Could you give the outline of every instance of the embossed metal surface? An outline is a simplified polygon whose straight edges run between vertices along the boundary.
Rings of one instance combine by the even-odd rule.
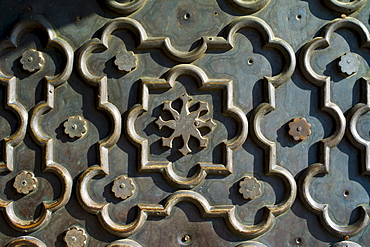
[[[370,170],[370,31],[370,0],[166,0],[27,0],[11,1],[0,1],[0,101],[1,160],[0,165],[0,246],[112,246],[273,246],[370,246],[369,212]]]

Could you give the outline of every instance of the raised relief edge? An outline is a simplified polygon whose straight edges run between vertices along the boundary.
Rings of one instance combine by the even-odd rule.
[[[369,217],[367,213],[367,206],[359,206],[360,212],[359,218],[353,223],[345,226],[336,224],[329,215],[328,204],[322,204],[315,201],[310,193],[310,187],[314,176],[321,174],[328,174],[330,165],[330,151],[333,147],[337,146],[344,136],[346,127],[346,119],[339,106],[331,101],[331,87],[330,85],[331,77],[317,74],[313,69],[310,63],[310,58],[313,52],[317,48],[325,48],[330,46],[330,38],[335,30],[342,28],[347,28],[352,29],[358,33],[362,43],[361,48],[370,48],[370,36],[369,32],[364,24],[355,18],[347,17],[343,19],[336,19],[328,23],[324,28],[322,32],[322,37],[317,37],[308,42],[302,49],[300,59],[301,70],[303,74],[309,82],[319,87],[322,100],[322,110],[331,115],[335,121],[337,128],[334,134],[320,141],[320,149],[323,154],[322,162],[313,164],[306,168],[301,175],[299,179],[300,196],[304,205],[319,217],[322,224],[326,230],[334,235],[341,237],[350,237],[356,235],[366,227],[369,221]],[[355,117],[353,121],[357,120]]]
[[[52,213],[65,205],[68,201],[70,197],[72,189],[72,179],[67,169],[54,161],[53,144],[53,140],[40,129],[39,122],[40,117],[46,112],[54,108],[54,89],[67,80],[72,72],[73,64],[73,51],[67,42],[58,37],[51,25],[40,17],[19,22],[13,29],[10,35],[10,39],[5,41],[0,44],[0,52],[10,48],[16,48],[19,42],[19,39],[22,33],[31,29],[42,29],[47,33],[49,40],[47,46],[59,49],[66,55],[66,65],[60,74],[53,76],[44,76],[47,83],[47,99],[45,103],[41,103],[37,105],[32,109],[30,119],[30,129],[33,137],[41,146],[45,145],[45,164],[42,172],[51,172],[58,176],[62,182],[62,194],[59,199],[49,202],[43,202],[43,208],[41,216],[33,220],[22,220],[14,213],[13,202],[0,199],[0,208],[4,210],[5,215],[8,222],[14,229],[21,231],[34,231],[42,227],[49,222]],[[7,88],[7,103],[10,108],[14,110],[19,117],[21,123],[19,129],[12,136],[5,138],[5,161],[0,166],[0,171],[12,171],[14,166],[13,153],[13,148],[22,142],[26,134],[28,122],[28,112],[21,103],[17,101],[16,88],[17,78],[13,76],[9,76],[0,71],[0,80]]]
[[[207,174],[227,175],[233,172],[232,151],[241,146],[247,138],[248,125],[248,121],[242,110],[234,105],[233,100],[233,82],[229,80],[215,79],[209,79],[202,69],[194,65],[181,64],[174,67],[167,74],[166,79],[146,78],[141,79],[141,87],[142,93],[141,104],[132,108],[128,114],[126,128],[128,135],[135,145],[140,148],[139,160],[140,158],[139,171],[144,172],[162,172],[167,180],[176,187],[183,188],[191,188],[198,185],[203,182]],[[226,105],[223,113],[236,119],[239,126],[238,132],[233,139],[224,141],[223,144],[225,148],[225,164],[215,164],[207,162],[199,162],[200,170],[193,176],[189,178],[180,177],[173,171],[172,163],[167,161],[161,162],[153,161],[149,160],[149,144],[147,139],[141,136],[136,132],[135,125],[136,119],[142,114],[148,111],[149,107],[149,93],[150,89],[167,89],[172,88],[176,80],[179,76],[184,74],[193,76],[198,83],[200,89],[224,89],[223,95]]]

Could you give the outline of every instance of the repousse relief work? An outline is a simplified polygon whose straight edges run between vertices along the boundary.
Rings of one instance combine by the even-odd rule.
[[[366,10],[367,0],[344,1],[326,0],[312,8],[313,1],[305,1],[310,8],[308,12],[293,8],[287,20],[295,14],[294,24],[317,17],[317,31],[323,26],[323,12],[342,14],[342,18],[331,21],[323,28],[322,37],[313,38],[315,34],[307,33],[304,42],[309,42],[301,49],[289,44],[296,44],[296,38],[282,35],[279,25],[268,13],[291,4],[288,0],[279,1],[273,0],[217,0],[211,3],[194,2],[193,6],[183,6],[181,2],[138,0],[105,0],[98,3],[98,17],[89,31],[81,29],[82,44],[75,42],[73,48],[62,38],[68,28],[60,26],[61,34],[45,20],[37,18],[17,22],[8,40],[0,42],[1,57],[14,59],[13,68],[0,68],[0,77],[5,93],[4,105],[16,116],[17,128],[3,140],[3,161],[0,166],[3,177],[13,174],[6,189],[18,194],[13,202],[8,194],[0,199],[0,206],[9,225],[26,236],[6,240],[5,246],[49,246],[42,233],[47,231],[46,225],[67,212],[77,219],[58,232],[54,243],[64,246],[145,246],[152,245],[143,241],[146,231],[159,233],[152,236],[154,245],[167,237],[158,231],[153,230],[153,223],[165,229],[171,237],[176,227],[164,225],[174,221],[180,227],[178,212],[185,205],[191,205],[198,215],[196,220],[187,218],[195,226],[202,221],[205,236],[209,227],[221,241],[215,244],[234,246],[275,246],[269,239],[269,234],[280,233],[291,226],[280,227],[295,215],[302,216],[294,201],[299,193],[304,206],[319,216],[320,224],[335,237],[334,241],[343,240],[332,246],[357,246],[356,241],[346,241],[364,231],[368,224],[368,205],[358,205],[358,218],[347,225],[337,223],[329,210],[329,204],[318,203],[311,189],[321,174],[329,175],[331,149],[337,147],[346,137],[360,151],[361,175],[367,175],[369,142],[357,128],[369,110],[369,81],[367,73],[359,78],[361,99],[345,112],[332,99],[331,78],[317,73],[311,66],[311,55],[319,48],[330,46],[331,35],[340,28],[355,30],[366,49],[369,38],[367,26],[355,18],[345,16]],[[320,141],[323,158],[296,175],[289,170],[294,165],[280,159],[278,144],[284,137],[297,146],[313,141],[317,123],[304,114],[292,117],[283,130],[285,135],[275,140],[269,137],[269,130],[281,127],[269,125],[266,115],[279,110],[277,103],[295,78],[302,77],[319,88],[322,110],[333,118],[332,126],[334,133]],[[92,121],[84,106],[61,121],[57,130],[58,145],[78,144],[92,137],[98,139],[83,156],[87,156],[87,167],[72,163],[66,166],[57,162],[60,152],[54,152],[55,140],[45,130],[44,120],[52,122],[52,118],[45,118],[49,113],[58,114],[56,92],[72,75],[92,91],[95,97],[89,104],[108,122],[100,126]],[[336,58],[336,71],[345,78],[358,77],[366,61],[350,49]],[[239,46],[248,46],[251,41],[239,38],[246,29],[251,29],[259,35],[262,49],[277,54],[260,59],[256,56],[245,56]],[[17,208],[24,198],[32,197],[47,198],[33,218],[18,216]],[[19,151],[35,143],[42,152],[42,162],[36,160],[34,166],[20,166],[18,161]],[[42,197],[40,192],[47,187],[41,173],[53,173],[59,181],[59,193]],[[210,11],[215,24],[198,37],[198,26],[189,29],[201,15],[206,15]],[[222,65],[222,55],[230,59],[242,57],[247,68],[241,73],[229,63]],[[189,232],[179,233],[178,245],[203,245]],[[286,245],[310,246],[306,239],[298,236],[288,243],[289,232],[278,238]],[[172,35],[173,27],[152,28],[168,17],[180,22],[180,28]],[[34,100],[24,100],[24,87],[19,83],[31,83],[35,84]],[[243,154],[255,149],[260,149],[261,158],[243,159]],[[23,42],[29,34],[40,37],[40,42],[33,46]],[[215,184],[228,188],[228,198],[215,200],[218,195],[223,195]],[[241,97],[259,97],[252,105],[243,105]],[[80,207],[90,215],[77,215],[70,211]],[[276,66],[282,69],[273,75],[263,73]],[[76,25],[83,23],[89,16],[77,15]],[[301,74],[296,69],[296,56],[300,54]],[[250,95],[235,91],[244,87],[250,89]],[[268,184],[263,176],[273,178],[274,183]],[[187,50],[182,40],[194,40],[188,44]],[[176,18],[171,17],[170,9],[176,11]],[[350,198],[352,192],[344,191],[345,197]],[[321,7],[325,10],[319,13],[312,10]],[[321,240],[327,237],[317,236],[313,230],[312,235]],[[73,179],[66,167],[73,170]],[[272,192],[276,199],[270,204]],[[86,102],[85,92],[79,92]],[[73,208],[67,203],[79,205]],[[72,194],[76,193],[76,204]],[[31,6],[26,12],[34,11]]]
[[[72,71],[73,61],[73,52],[70,46],[63,39],[59,38],[54,30],[46,21],[39,19],[29,19],[18,23],[12,30],[9,40],[6,40],[1,43],[1,53],[11,57],[7,59],[17,59],[17,54],[21,54],[20,62],[25,74],[37,82],[45,84],[46,92],[43,100],[33,105],[23,99],[20,93],[22,89],[22,85],[25,81],[9,73],[9,70],[3,68],[0,73],[1,82],[6,88],[6,103],[10,110],[17,114],[19,121],[19,126],[16,132],[4,139],[5,145],[4,160],[0,166],[2,172],[12,173],[22,170],[18,162],[20,154],[17,150],[25,139],[26,135],[32,135],[34,141],[43,148],[44,152],[42,159],[42,164],[34,164],[43,166],[41,172],[53,173],[60,180],[62,188],[60,195],[56,196],[54,200],[42,202],[42,213],[35,219],[23,219],[17,215],[14,204],[19,202],[1,199],[0,206],[3,211],[10,226],[17,230],[29,232],[34,231],[46,225],[51,219],[52,213],[64,206],[68,201],[70,197],[72,189],[72,179],[70,174],[67,169],[57,162],[53,152],[54,146],[53,144],[54,140],[45,133],[40,125],[40,117],[47,112],[54,109],[54,90],[68,79]],[[15,176],[14,187],[20,194],[24,194],[24,197],[31,197],[41,193],[40,189],[44,188],[38,180],[34,173],[28,170],[24,170]],[[45,67],[46,57],[45,48],[50,48],[58,51],[60,57],[64,57],[65,62],[60,72],[54,73]],[[30,44],[22,42],[26,35],[39,29],[47,38],[46,47],[38,46],[32,49],[28,48]],[[49,55],[49,63],[52,61]],[[42,51],[35,49],[43,49]]]

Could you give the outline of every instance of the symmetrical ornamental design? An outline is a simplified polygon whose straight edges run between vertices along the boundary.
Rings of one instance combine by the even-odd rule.
[[[347,53],[343,55],[342,55],[340,60],[338,64],[340,68],[342,73],[347,73],[345,74],[350,75],[356,72],[357,72],[358,69],[360,65],[360,63],[357,59],[355,55],[352,53]]]
[[[32,172],[25,171],[21,171],[15,178],[15,180],[13,185],[17,192],[23,194],[27,194],[35,190],[37,186],[38,181],[37,179]]]
[[[240,185],[239,191],[245,199],[248,199],[253,200],[260,196],[262,192],[261,189],[261,185],[259,181],[254,177],[252,177],[246,176],[241,182],[240,180],[239,187]]]
[[[304,118],[294,118],[293,121],[288,124],[289,126],[289,130],[288,134],[292,136],[294,140],[298,141],[302,141],[307,139],[310,134],[311,136],[311,124],[307,122],[308,121]]]
[[[355,31],[361,39],[361,48],[370,48],[370,35],[368,30],[364,24],[358,20],[350,17],[343,19],[336,19],[328,23],[323,30],[322,37],[318,37],[308,42],[302,50],[301,59],[301,69],[307,80],[321,89],[322,110],[331,115],[335,121],[337,128],[332,135],[320,141],[321,143],[322,161],[311,165],[303,172],[300,178],[301,198],[306,207],[318,215],[324,227],[331,233],[340,237],[350,237],[356,235],[366,227],[369,221],[368,210],[368,206],[358,206],[360,214],[358,219],[350,225],[339,225],[332,220],[329,211],[329,204],[318,203],[311,195],[310,189],[314,176],[321,174],[328,174],[330,166],[330,155],[331,149],[337,146],[341,141],[346,131],[346,123],[349,122],[349,130],[348,135],[355,145],[359,147],[363,153],[364,168],[361,175],[368,175],[370,170],[369,148],[370,142],[363,139],[358,133],[356,129],[356,123],[360,115],[370,110],[369,91],[369,78],[361,78],[365,90],[362,91],[366,94],[365,103],[360,103],[352,107],[348,116],[347,121],[340,107],[331,101],[331,77],[317,74],[313,69],[311,65],[311,57],[313,52],[319,48],[325,48],[331,45],[331,38],[334,32],[341,28],[346,28]]]
[[[119,70],[127,73],[130,72],[136,68],[137,64],[137,58],[135,54],[131,51],[123,50],[116,55],[116,58],[114,62],[116,66],[117,66]]]
[[[65,235],[63,239],[67,246],[68,247],[82,247],[86,246],[87,238],[87,236],[84,230],[84,229],[77,227],[72,227],[68,230],[67,230]]]
[[[17,129],[3,139],[3,160],[0,164],[0,173],[10,173],[10,193],[0,197],[0,208],[10,226],[16,230],[29,233],[46,226],[56,211],[65,206],[71,197],[73,181],[67,169],[56,161],[53,150],[65,141],[66,136],[88,141],[95,138],[97,164],[79,168],[76,189],[79,204],[90,213],[96,215],[104,229],[116,236],[126,238],[143,230],[149,218],[171,217],[176,206],[184,201],[198,207],[201,217],[223,219],[227,226],[238,238],[236,247],[267,246],[263,243],[252,241],[240,242],[262,236],[274,226],[276,218],[290,209],[296,197],[297,185],[294,176],[285,168],[284,159],[278,159],[277,142],[265,137],[263,125],[265,116],[276,109],[276,90],[292,77],[296,67],[295,51],[287,42],[276,37],[271,27],[263,20],[255,16],[234,17],[238,15],[255,13],[267,17],[265,9],[278,3],[268,0],[217,0],[217,6],[208,13],[213,19],[228,15],[216,36],[198,36],[189,50],[178,50],[172,36],[149,36],[152,30],[146,30],[138,20],[146,13],[135,13],[140,9],[146,11],[152,2],[145,0],[102,0],[107,10],[100,18],[101,23],[113,13],[122,16],[111,20],[94,34],[101,34],[101,38],[94,38],[74,51],[66,41],[58,37],[53,28],[44,20],[36,18],[20,21],[13,29],[8,40],[0,42],[0,56],[6,62],[0,63],[0,82],[4,87],[5,106],[16,115]],[[370,111],[370,78],[367,74],[359,79],[361,99],[346,114],[332,100],[333,83],[330,77],[318,74],[313,68],[311,58],[317,50],[331,46],[331,38],[334,32],[341,28],[353,30],[360,38],[360,48],[370,49],[370,34],[364,23],[347,15],[367,7],[369,0],[322,0],[323,4],[331,10],[342,14],[342,18],[331,21],[323,28],[322,37],[317,37],[308,42],[299,53],[302,73],[307,80],[319,88],[321,110],[332,116],[335,131],[318,144],[321,161],[308,167],[300,174],[299,191],[303,204],[317,215],[326,230],[343,240],[332,246],[360,246],[348,239],[362,231],[369,223],[370,205],[358,205],[359,217],[349,225],[338,225],[329,211],[329,206],[315,200],[311,190],[315,175],[329,175],[331,150],[339,145],[345,134],[361,154],[361,175],[370,175],[370,141],[360,135],[356,126],[362,116]],[[239,44],[236,35],[243,29],[252,29],[260,34],[261,49],[270,48],[282,56],[282,69],[277,75],[258,78],[263,88],[249,108],[238,101],[238,97],[244,97],[243,92],[235,92],[234,86],[242,81],[230,80],[235,74],[208,70],[207,66],[202,67],[202,59],[220,52],[236,52]],[[58,89],[74,90],[79,93],[74,84],[78,77],[72,77],[70,85],[61,85],[69,79],[73,69],[74,53],[78,54],[77,69],[84,81],[94,89],[97,110],[108,116],[108,132],[103,132],[81,116],[71,114],[70,109],[62,109],[67,115],[58,120],[59,127],[54,130],[58,140],[45,132],[44,116],[55,110],[55,98],[67,92]],[[246,175],[251,171],[243,171],[248,164],[239,157],[250,154],[247,139],[250,122],[252,148],[263,150],[263,170],[266,176],[272,176],[282,182],[280,200],[267,205],[261,203],[270,193],[260,174]],[[17,204],[36,196],[46,188],[44,179],[40,174],[45,172],[52,173],[59,179],[61,189],[49,200],[42,203],[34,218],[23,219]],[[363,57],[349,51],[336,56],[334,67],[348,81],[358,76],[363,67]],[[69,247],[83,247],[98,239],[88,238],[89,228],[82,229],[77,222],[61,228],[59,238]],[[141,203],[135,202],[144,190],[142,173],[160,173],[167,182],[153,181],[162,184],[163,196],[152,196],[158,201]],[[304,118],[294,118],[289,124],[289,131],[279,138],[292,138],[296,141],[306,140],[311,134],[311,124]],[[95,68],[89,68],[89,61],[93,53],[111,48],[116,49],[104,63],[106,67],[113,65],[113,76],[98,76]],[[208,198],[204,191],[211,193],[216,179],[210,174],[217,176],[217,180],[227,177],[229,192],[237,192],[229,198],[235,206]],[[18,160],[17,149],[39,145],[42,167],[23,167]],[[131,141],[139,156],[129,163],[127,172],[113,167],[118,159],[111,159],[112,152],[127,155],[124,145],[129,145]],[[7,247],[26,246],[45,247],[50,239],[38,239],[28,235],[5,241]],[[25,77],[45,85],[35,87],[36,97],[26,103],[21,100],[22,81]],[[242,203],[259,207],[263,213],[250,220],[245,220],[237,213]],[[288,23],[301,22],[302,28],[310,18],[301,18],[305,10],[296,4],[296,9],[289,10]],[[179,13],[183,27],[196,29],[196,12]],[[119,37],[128,46],[118,31],[127,31],[136,40],[134,49],[115,45]],[[142,247],[138,242],[127,238],[104,244],[108,247]],[[114,204],[129,208],[130,202],[136,207],[125,220],[114,214]],[[181,232],[178,239],[185,245],[192,245],[197,239],[191,233]],[[121,88],[119,83],[126,83],[131,98],[118,103],[117,96],[127,96],[128,92],[121,94],[111,89]],[[249,71],[260,69],[258,61],[247,56],[243,61]],[[109,184],[103,188],[92,188],[92,181],[106,177]],[[29,34],[39,41],[24,44],[22,39]],[[186,177],[183,167],[177,168],[184,163],[193,167]],[[152,70],[147,69],[151,56],[158,67]],[[93,199],[100,192],[107,200],[103,202]],[[296,245],[302,244],[303,237],[294,236]],[[271,62],[269,51],[260,57]],[[190,86],[182,82],[184,78],[196,83]],[[158,156],[151,148],[166,150]],[[13,61],[7,60],[10,53],[18,55]],[[145,130],[154,128],[155,134],[151,136]],[[11,201],[13,194],[22,199]],[[135,175],[129,170],[136,167]],[[102,74],[112,71],[108,67]],[[233,122],[231,128],[225,120]],[[297,48],[299,42],[292,38]],[[349,198],[347,189],[343,195]],[[70,214],[68,205],[64,211]],[[32,12],[31,5],[26,12]],[[145,74],[135,76],[145,70]],[[219,13],[220,8],[226,13]],[[43,235],[35,232],[38,237]]]
[[[174,130],[174,131],[170,137],[162,137],[163,146],[167,147],[172,148],[172,143],[175,138],[181,136],[183,141],[183,147],[179,150],[184,156],[191,152],[188,143],[191,136],[196,138],[199,142],[201,148],[206,148],[208,143],[208,139],[202,136],[201,132],[198,130],[201,128],[206,127],[212,130],[217,124],[211,119],[204,120],[200,118],[201,112],[209,112],[208,104],[205,102],[201,102],[197,110],[190,113],[190,107],[189,103],[193,102],[193,98],[186,93],[179,98],[182,102],[182,106],[180,112],[179,112],[172,107],[172,101],[165,101],[164,103],[163,110],[169,111],[174,119],[166,121],[160,116],[156,122],[160,130],[165,126],[170,128]]]
[[[115,179],[112,187],[112,191],[115,195],[118,198],[125,199],[132,196],[134,193],[136,187],[132,179],[123,175]]]
[[[70,138],[74,138],[77,137],[79,138],[83,136],[87,131],[87,121],[81,116],[72,116],[68,118],[68,119],[63,125],[65,134],[69,135]]]
[[[165,79],[145,78],[141,79],[142,83],[141,87],[142,95],[141,104],[130,110],[127,120],[127,132],[132,141],[140,147],[140,155],[139,172],[162,172],[164,176],[172,185],[182,188],[191,188],[202,183],[208,174],[228,175],[232,172],[232,151],[241,146],[245,141],[247,134],[247,120],[243,112],[234,105],[232,95],[233,82],[229,80],[213,79],[209,79],[202,69],[194,65],[177,65],[171,69]],[[225,157],[225,164],[213,164],[209,162],[199,162],[199,171],[193,176],[189,178],[182,177],[176,174],[173,168],[173,164],[168,161],[156,161],[150,160],[149,145],[148,140],[138,134],[135,128],[137,118],[148,111],[151,90],[170,89],[174,87],[176,80],[180,75],[192,75],[197,81],[201,90],[215,90],[222,89],[226,104],[223,114],[231,116],[235,119],[239,127],[238,133],[233,139],[224,141],[223,145]],[[198,131],[192,131],[197,129],[196,123],[200,125],[207,124],[207,122],[198,118],[198,112],[191,114],[184,110],[179,113],[172,110],[172,114],[179,117],[178,123],[184,125],[183,121],[190,121],[183,126],[179,126],[180,132],[185,127],[181,135],[190,136],[188,134],[197,136]],[[187,146],[188,137],[184,138],[184,147],[182,152],[185,156],[190,150]],[[171,140],[171,136],[169,139],[164,139],[164,145],[171,146],[171,143],[165,140]],[[164,122],[161,118],[156,122],[160,127]],[[175,129],[172,138],[179,135],[178,129]],[[209,119],[208,126],[212,128],[215,125]],[[183,98],[184,106],[186,109],[188,99]],[[207,105],[201,102],[200,106],[202,110]],[[201,145],[205,146],[207,142],[200,139]],[[195,127],[188,129],[189,125],[195,125]],[[165,103],[166,110],[169,106],[168,103]],[[171,123],[175,123],[176,120]]]
[[[112,130],[110,136],[99,142],[99,166],[91,166],[83,172],[79,179],[77,190],[80,203],[90,213],[97,214],[100,221],[106,230],[118,236],[127,237],[139,231],[144,225],[149,216],[169,216],[174,205],[185,200],[194,204],[201,210],[203,217],[217,217],[224,218],[231,230],[240,235],[247,237],[256,237],[266,232],[273,226],[275,218],[288,210],[294,201],[296,194],[296,186],[294,178],[287,170],[276,164],[276,144],[264,137],[260,128],[264,116],[275,108],[275,88],[283,84],[293,73],[295,66],[295,57],[293,49],[284,41],[275,37],[270,27],[262,20],[256,17],[241,17],[229,24],[225,31],[225,38],[221,37],[202,38],[202,44],[189,52],[179,52],[172,47],[168,38],[149,38],[140,24],[135,20],[128,18],[119,18],[109,23],[102,32],[102,40],[94,39],[87,43],[81,48],[78,60],[78,68],[82,76],[89,84],[98,87],[99,109],[108,113],[112,120]],[[240,222],[236,216],[235,205],[220,205],[212,206],[204,196],[197,192],[181,190],[174,193],[167,197],[163,205],[159,204],[137,204],[139,210],[136,219],[127,224],[114,222],[109,213],[110,202],[103,203],[97,202],[89,195],[89,183],[91,179],[99,175],[109,175],[109,149],[116,144],[121,134],[121,116],[116,106],[108,101],[108,76],[96,76],[88,68],[89,55],[97,49],[108,49],[109,36],[117,29],[128,29],[140,37],[139,48],[163,49],[168,56],[176,61],[189,62],[199,58],[210,47],[227,50],[233,47],[236,33],[241,29],[250,27],[254,28],[261,33],[266,43],[265,47],[271,47],[279,51],[287,62],[279,75],[264,78],[266,83],[269,102],[263,103],[256,107],[252,116],[253,126],[253,136],[257,143],[266,150],[268,154],[266,174],[276,176],[283,180],[286,186],[285,198],[278,204],[265,206],[265,211],[264,217],[260,223],[255,225],[248,225]],[[161,172],[166,179],[175,187],[189,189],[199,185],[205,180],[208,174],[227,175],[233,172],[233,151],[240,147],[245,141],[247,137],[248,122],[245,113],[239,108],[234,105],[233,94],[233,81],[225,79],[210,79],[202,69],[194,65],[187,64],[173,66],[165,75],[163,79],[143,77],[139,88],[141,95],[141,102],[130,110],[127,115],[126,129],[129,137],[139,149],[139,172]],[[197,164],[199,168],[192,177],[183,177],[176,174],[172,163],[167,160],[150,160],[149,143],[145,137],[140,136],[136,129],[136,122],[140,116],[148,113],[151,96],[151,92],[157,90],[171,90],[178,83],[177,79],[182,75],[191,76],[197,83],[197,88],[205,92],[210,91],[222,92],[222,114],[233,119],[238,127],[235,136],[220,143],[222,149],[223,163],[200,162]],[[212,134],[212,129],[217,122],[212,119],[212,110],[209,102],[199,102],[199,109],[190,112],[187,104],[192,96],[185,94],[182,99],[184,103],[182,110],[175,110],[170,102],[177,98],[166,99],[163,110],[172,112],[173,121],[157,118],[157,125],[162,126],[167,123],[170,128],[176,133],[180,127],[189,128],[197,133],[198,127],[206,123]],[[118,178],[112,187],[118,190],[121,184],[118,180],[127,178]],[[201,111],[206,112],[210,117],[200,116]],[[194,133],[201,140],[206,137]],[[174,123],[182,122],[180,126],[170,125]],[[188,154],[189,149],[182,154]]]
[[[59,38],[49,24],[43,20],[39,19],[31,19],[20,22],[15,26],[10,35],[10,39],[2,42],[0,46],[0,54],[9,49],[17,49],[24,34],[37,30],[45,34],[48,38],[47,48],[52,48],[59,52],[65,60],[65,64],[60,73],[56,75],[46,75],[44,78],[46,82],[46,99],[38,104],[28,113],[25,106],[18,99],[18,78],[6,74],[0,70],[0,81],[6,88],[6,94],[7,104],[10,109],[16,113],[20,121],[18,130],[9,137],[4,138],[5,144],[4,161],[0,165],[0,172],[12,172],[15,168],[20,169],[14,161],[14,151],[17,147],[24,139],[28,128],[34,140],[37,143],[42,147],[44,152],[43,161],[44,166],[41,172],[49,172],[53,173],[60,179],[62,186],[61,194],[55,200],[42,203],[42,211],[41,216],[36,219],[28,220],[20,219],[14,209],[13,201],[9,201],[0,199],[0,207],[4,212],[6,218],[9,223],[14,229],[27,232],[34,231],[44,226],[51,219],[52,213],[65,205],[68,201],[70,197],[72,188],[72,179],[66,168],[54,161],[53,142],[54,140],[41,129],[40,122],[41,116],[54,108],[54,89],[60,85],[68,79],[72,71],[73,63],[73,52],[71,47],[63,40]],[[33,58],[26,67],[30,70],[34,69],[33,62],[41,63],[40,53],[36,51],[30,51],[32,55],[24,55],[28,53],[23,53],[24,58],[31,57]],[[23,180],[28,183],[33,184],[32,175],[30,180],[23,179],[20,184],[16,183],[15,186],[21,188]]]
[[[20,61],[23,66],[23,69],[26,70],[30,72],[35,72],[33,71],[39,70],[43,67],[45,63],[45,59],[42,53],[41,52],[34,49],[29,49],[23,53],[21,58]]]

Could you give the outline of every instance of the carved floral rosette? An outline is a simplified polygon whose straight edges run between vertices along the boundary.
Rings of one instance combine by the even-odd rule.
[[[0,165],[0,172],[10,172],[22,169],[14,162],[14,152],[17,147],[25,138],[27,131],[31,134],[35,142],[41,146],[44,150],[43,161],[44,165],[42,171],[53,173],[58,177],[61,182],[62,188],[61,193],[55,200],[42,202],[42,212],[40,216],[35,219],[29,220],[25,220],[18,217],[13,204],[17,202],[0,199],[0,207],[3,211],[10,226],[17,230],[29,232],[34,231],[46,225],[50,220],[53,213],[65,205],[68,201],[70,197],[72,189],[72,179],[70,174],[66,168],[56,162],[54,158],[54,140],[43,131],[40,124],[40,119],[42,115],[54,109],[54,90],[68,79],[72,71],[73,63],[73,51],[66,41],[58,37],[56,33],[49,23],[42,19],[29,19],[20,22],[14,27],[10,35],[10,39],[1,42],[0,47],[0,54],[9,49],[22,49],[21,42],[24,35],[38,30],[48,37],[48,42],[45,48],[52,48],[56,51],[64,58],[65,62],[60,73],[55,75],[48,75],[44,76],[46,83],[46,93],[45,100],[34,106],[27,112],[25,105],[18,101],[19,93],[17,88],[20,79],[14,76],[6,74],[0,70],[0,81],[6,88],[6,103],[13,112],[18,116],[19,122],[19,127],[15,133],[8,137],[4,138],[5,147],[4,160]],[[34,74],[41,73],[43,69],[43,54],[39,51],[33,50],[31,55],[32,59],[25,68]],[[38,59],[35,67],[28,67],[33,65],[33,59]],[[31,193],[25,196],[31,196],[35,193]]]
[[[202,37],[198,45],[192,50],[187,52],[179,51],[173,47],[168,37],[148,37],[146,32],[139,22],[127,17],[117,18],[106,25],[102,31],[101,39],[96,38],[88,42],[81,48],[78,59],[78,69],[85,81],[91,85],[98,88],[98,109],[104,111],[109,114],[112,120],[112,126],[110,135],[99,142],[99,163],[85,170],[80,176],[77,188],[78,196],[81,205],[90,213],[97,214],[99,220],[105,229],[117,236],[126,237],[139,231],[150,216],[163,217],[171,215],[172,210],[175,205],[183,201],[190,202],[198,207],[203,217],[222,217],[233,232],[244,237],[255,237],[265,233],[273,226],[275,218],[289,209],[294,201],[296,194],[296,183],[291,173],[276,163],[276,143],[265,138],[260,128],[265,115],[275,109],[275,89],[285,83],[293,73],[295,66],[295,57],[293,49],[283,40],[275,37],[271,29],[266,22],[256,17],[239,17],[228,25],[223,36]],[[255,140],[268,153],[266,174],[280,178],[286,185],[286,197],[276,205],[266,205],[264,217],[261,222],[255,225],[249,225],[239,222],[234,205],[211,205],[207,199],[200,193],[188,190],[179,190],[167,197],[163,204],[137,204],[138,210],[135,220],[127,224],[114,222],[109,213],[110,202],[103,203],[97,202],[89,195],[90,180],[99,175],[109,175],[109,149],[116,144],[121,135],[121,116],[119,110],[108,99],[108,76],[96,76],[88,67],[90,54],[96,50],[109,50],[109,37],[115,30],[130,30],[138,38],[137,49],[160,49],[170,58],[178,62],[191,62],[201,57],[210,49],[230,50],[233,46],[236,33],[242,28],[253,28],[260,32],[267,47],[278,50],[286,62],[281,72],[277,75],[263,78],[267,86],[266,97],[269,101],[261,104],[255,108],[251,118],[253,122],[252,135]],[[139,172],[160,172],[173,187],[185,189],[190,189],[203,183],[209,173],[226,176],[233,172],[233,151],[240,147],[245,141],[247,137],[248,123],[246,115],[241,109],[234,105],[233,98],[233,81],[226,79],[212,79],[198,66],[191,64],[179,64],[170,69],[163,78],[155,78],[141,77],[139,90],[141,94],[140,102],[128,112],[126,126],[127,133],[130,139],[139,149]],[[177,82],[178,77],[183,75],[191,76],[196,83],[199,90],[205,91],[220,90],[222,97],[222,114],[233,119],[238,127],[235,136],[222,142],[224,158],[224,163],[218,164],[203,162],[197,163],[200,169],[191,178],[179,176],[174,170],[169,160],[157,161],[150,160],[149,153],[148,140],[139,134],[135,128],[138,117],[147,113],[149,109],[150,94],[152,90],[171,90]],[[175,119],[185,111],[188,116],[193,113],[184,108],[176,113],[171,104],[177,98],[171,98],[164,104],[163,109],[171,112]],[[190,94],[177,95],[186,103],[194,99]],[[200,101],[200,108],[210,112],[212,107],[208,107],[208,103]],[[194,123],[212,121],[210,117],[195,118]],[[212,131],[217,122],[209,122],[208,128]],[[158,118],[157,123],[158,127],[167,122]],[[203,148],[207,148],[207,141],[204,140]],[[183,155],[187,155],[192,151],[188,149]],[[199,140],[207,138],[198,135]]]

